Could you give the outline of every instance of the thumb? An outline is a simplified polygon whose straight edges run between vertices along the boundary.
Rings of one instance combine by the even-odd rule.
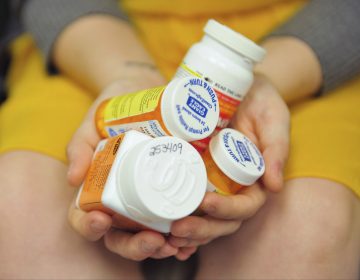
[[[282,148],[278,147],[268,147],[263,154],[264,159],[266,168],[265,173],[262,179],[265,187],[270,191],[277,192],[281,190],[283,186],[283,170],[286,162],[286,158],[279,156],[282,152]]]
[[[290,126],[288,122],[285,123],[281,121],[273,122],[269,125],[265,125],[261,133],[261,146],[265,163],[265,173],[262,179],[265,187],[266,188],[271,191],[277,192],[281,190],[284,184],[283,177],[283,170],[285,166],[289,151],[289,146],[290,138],[289,134]]]
[[[75,207],[74,202],[73,202],[70,207],[69,211],[68,216],[69,221],[74,230],[84,237],[90,241],[96,241],[103,237],[110,228],[112,224],[112,220],[110,216],[102,212],[98,211],[85,212]]]
[[[265,187],[270,191],[277,192],[281,190],[283,186],[283,170],[285,166],[288,155],[289,149],[289,134],[288,129],[286,125],[282,125],[276,126],[274,125],[271,130],[267,130],[268,132],[262,138],[265,142],[262,143],[264,162],[265,160],[265,173],[262,179]]]
[[[79,186],[84,179],[87,171],[91,163],[94,151],[100,139],[98,135],[92,122],[90,121],[85,121],[79,129],[77,130],[67,148],[67,154],[69,162],[68,174],[67,175],[68,182],[73,186]]]

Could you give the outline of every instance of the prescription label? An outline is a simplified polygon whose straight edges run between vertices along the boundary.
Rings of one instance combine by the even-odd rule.
[[[158,87],[144,90],[134,93],[116,97],[111,100],[106,106],[104,113],[104,121],[107,122],[115,120],[121,119],[146,113],[154,111],[157,107],[160,101],[161,95],[165,86]]]
[[[201,78],[202,78],[202,74],[197,72],[193,70],[189,67],[183,62],[182,62],[179,68],[178,68],[176,73],[175,76],[179,78],[183,77],[194,76]]]
[[[162,136],[169,135],[159,121],[155,120],[148,120],[150,121],[135,122],[127,124],[114,124],[106,126],[105,125],[105,129],[107,133],[110,137],[118,135],[126,132],[130,130],[136,130],[140,132],[144,133],[153,137],[158,137]]]
[[[102,141],[98,146],[82,187],[80,191],[79,204],[78,202],[80,208],[86,211],[95,210],[104,210],[101,202],[102,194],[106,184],[107,179],[116,156],[118,150],[124,137],[124,134],[114,137]]]
[[[206,75],[193,70],[184,62],[182,62],[175,75],[177,77],[195,76],[203,79],[213,88],[216,93],[218,99],[220,110],[218,122],[215,130],[213,135],[223,128],[227,127],[233,115],[236,111],[241,101],[241,96],[232,90],[217,82],[215,80],[213,77],[207,77]],[[209,143],[210,139],[209,137],[204,139],[191,142],[191,143],[201,154],[205,150]]]
[[[204,74],[195,71],[190,68],[186,63],[182,62],[175,75],[177,77],[195,76],[203,79],[213,88],[217,95],[219,103],[220,109],[220,114],[218,123],[216,128],[223,128],[227,126],[231,118],[237,109],[237,108],[240,103],[242,96],[231,89],[223,85],[218,82],[216,82],[214,77],[208,77]]]

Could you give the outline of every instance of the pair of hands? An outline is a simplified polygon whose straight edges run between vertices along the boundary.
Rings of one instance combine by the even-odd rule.
[[[95,241],[104,237],[105,245],[109,250],[126,258],[138,261],[148,258],[162,258],[173,256],[180,260],[186,260],[197,250],[198,246],[206,244],[219,237],[231,234],[238,230],[244,220],[254,215],[266,201],[266,190],[278,191],[282,188],[283,182],[282,174],[288,153],[289,137],[289,112],[286,105],[275,88],[265,77],[256,76],[254,83],[246,97],[239,107],[231,123],[232,127],[239,130],[249,137],[260,149],[264,157],[266,169],[261,181],[245,189],[240,194],[229,196],[224,196],[214,193],[207,193],[199,208],[206,214],[202,216],[189,216],[177,221],[172,224],[170,236],[166,237],[159,233],[151,231],[143,231],[136,233],[131,233],[111,228],[113,222],[112,217],[99,211],[85,212],[75,208],[73,201],[69,211],[69,220],[74,229],[88,240]],[[94,113],[96,108],[101,101],[113,96],[159,85],[166,81],[152,81],[128,79],[118,81],[109,86],[96,101],[70,143],[68,147],[68,156],[70,163],[68,174],[68,179],[71,185],[79,186],[83,180],[90,165],[95,148],[100,139],[96,131],[94,123]]]

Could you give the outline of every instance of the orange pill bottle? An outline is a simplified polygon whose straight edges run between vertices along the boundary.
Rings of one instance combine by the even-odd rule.
[[[187,216],[194,212],[200,204],[205,194],[207,184],[206,170],[201,156],[191,144],[177,137],[169,136],[154,138],[133,130],[120,135],[100,141],[95,151],[93,160],[83,183],[77,195],[76,206],[85,211],[99,210],[107,213],[113,217],[113,226],[134,231],[146,228],[165,233],[170,232],[172,222]]]
[[[219,106],[217,96],[213,89],[205,80],[195,77],[186,77],[172,80],[168,85],[119,96],[103,101],[98,108],[95,117],[95,121],[98,132],[103,137],[115,136],[130,130],[137,130],[153,137],[163,136],[167,135],[179,137],[187,141],[192,141],[206,138],[214,131],[219,117]]]
[[[218,134],[211,139],[208,147],[202,155],[206,168],[208,176],[208,183],[207,190],[216,192],[225,195],[235,194],[245,186],[249,186],[256,182],[263,174],[265,170],[264,160],[259,150],[248,138],[238,131],[230,128],[221,129]]]

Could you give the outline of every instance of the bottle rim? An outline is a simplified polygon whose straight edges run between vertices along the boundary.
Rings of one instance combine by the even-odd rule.
[[[218,122],[220,109],[218,99],[216,93],[210,85],[204,80],[198,77],[189,76],[173,79],[164,90],[161,101],[161,114],[165,125],[167,129],[172,135],[183,139],[189,142],[203,139],[209,137],[215,129]],[[198,106],[205,112],[203,116],[196,106]],[[190,100],[195,105],[191,106]],[[198,98],[194,96],[198,94]]]
[[[265,171],[264,159],[256,146],[244,135],[240,132],[236,130],[228,128],[224,128],[217,135],[212,138],[209,144],[209,151],[211,156],[220,170],[233,181],[239,184],[247,186],[251,185],[263,175]]]
[[[210,19],[205,26],[203,30],[206,34],[225,45],[234,51],[247,57],[256,62],[262,61],[266,53],[265,49],[261,47],[243,35],[222,24],[218,22],[213,19]]]
[[[205,165],[197,151],[188,143],[182,139],[170,136],[163,136],[139,143],[125,154],[117,172],[118,192],[123,202],[126,209],[136,217],[145,222],[177,220],[191,214],[200,204],[205,194],[207,181]],[[168,151],[168,144],[178,144],[182,145],[181,153]],[[157,154],[151,155],[152,147],[161,147]],[[166,149],[161,148],[164,143]]]

